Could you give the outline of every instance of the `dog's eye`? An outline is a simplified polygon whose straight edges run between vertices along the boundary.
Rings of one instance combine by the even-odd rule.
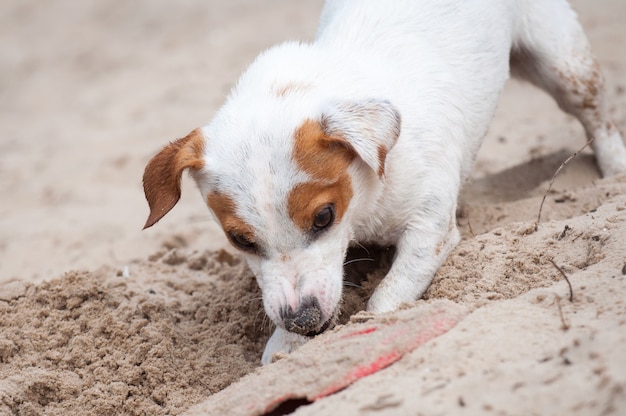
[[[257,248],[256,244],[243,234],[233,233],[228,233],[228,235],[233,244],[242,250],[252,252],[256,252]]]
[[[329,204],[320,210],[315,216],[313,220],[313,231],[320,231],[327,228],[334,223],[335,215],[335,210],[333,204]]]

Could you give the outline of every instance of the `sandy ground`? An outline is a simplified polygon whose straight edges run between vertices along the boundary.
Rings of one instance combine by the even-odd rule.
[[[389,262],[390,251],[369,250],[376,262],[354,263],[349,268],[341,325],[267,368],[259,368],[260,353],[271,329],[252,276],[211,220],[190,181],[185,181],[181,203],[154,228],[140,232],[148,212],[140,184],[144,165],[162,145],[207,122],[241,72],[260,50],[283,39],[312,39],[322,1],[235,0],[35,2],[1,2],[0,23],[0,225],[0,414],[262,414],[277,406],[275,415],[293,410],[298,414],[387,414],[620,415],[626,410],[626,176],[600,179],[592,156],[587,151],[564,169],[547,197],[538,231],[532,232],[540,201],[560,163],[585,143],[581,127],[540,91],[517,82],[509,83],[471,179],[462,194],[458,219],[464,238],[435,278],[425,298],[396,313],[375,318],[359,311]],[[623,24],[626,6],[623,0],[573,1],[604,70],[612,113],[623,133],[626,129],[626,28]],[[570,279],[573,297],[565,280],[558,268]]]

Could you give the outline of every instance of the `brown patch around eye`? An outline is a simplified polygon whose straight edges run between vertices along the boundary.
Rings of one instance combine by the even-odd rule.
[[[295,133],[294,157],[298,166],[312,177],[312,181],[301,183],[295,186],[288,196],[288,214],[299,228],[304,231],[310,231],[315,217],[321,207],[330,203],[335,204],[335,215],[336,221],[340,221],[347,209],[353,193],[350,175],[347,170],[356,155],[349,144],[342,139],[325,136],[319,123],[307,119]]]
[[[299,167],[307,173],[311,175],[315,180],[326,181],[333,181],[338,179],[342,175],[347,174],[347,169],[355,157],[355,153],[350,144],[345,140],[339,137],[330,137],[325,135],[319,122],[307,120],[296,130],[295,136],[294,151],[294,157]]]
[[[307,182],[296,185],[289,195],[288,202],[288,209],[289,215],[298,227],[303,231],[310,231],[313,226],[314,220],[320,209],[330,203],[335,204],[335,221],[340,221],[347,208],[352,195],[351,183],[348,176],[347,180],[342,180],[330,185],[312,182]]]
[[[254,230],[251,225],[242,220],[236,213],[237,206],[231,197],[222,193],[216,192],[211,192],[207,198],[207,203],[209,207],[214,213],[226,234],[244,236],[245,239],[251,242],[256,242],[256,236]]]

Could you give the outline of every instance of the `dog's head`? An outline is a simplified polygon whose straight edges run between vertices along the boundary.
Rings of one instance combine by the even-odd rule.
[[[295,107],[271,105],[251,109],[232,98],[216,115],[211,123],[168,145],[148,163],[143,177],[145,194],[150,207],[150,214],[145,226],[149,228],[174,207],[180,196],[181,174],[188,169],[198,185],[203,198],[230,241],[245,257],[262,291],[265,310],[275,324],[295,333],[309,335],[322,331],[333,317],[341,299],[344,257],[353,233],[354,221],[364,221],[360,206],[379,195],[384,174],[386,155],[399,137],[401,116],[389,102],[382,100],[365,100],[350,102],[330,102],[299,113]]]

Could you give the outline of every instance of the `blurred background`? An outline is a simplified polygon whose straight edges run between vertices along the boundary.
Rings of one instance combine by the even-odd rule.
[[[0,211],[0,282],[16,278],[35,280],[55,277],[66,270],[126,262],[152,253],[174,235],[181,244],[195,244],[199,250],[224,246],[224,239],[215,226],[190,180],[184,180],[183,198],[177,207],[154,228],[141,232],[148,210],[140,183],[145,163],[165,144],[208,122],[241,72],[261,50],[284,39],[312,39],[322,2],[318,0],[290,1],[210,0],[154,1],[90,0],[12,1],[0,1]]]

